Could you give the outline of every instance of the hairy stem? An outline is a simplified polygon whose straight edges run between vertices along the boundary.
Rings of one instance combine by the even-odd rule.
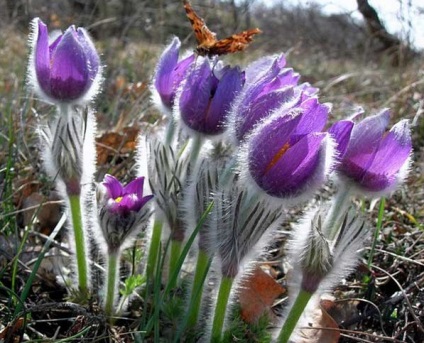
[[[301,289],[293,305],[292,306],[288,315],[281,330],[277,341],[280,343],[287,343],[295,328],[298,322],[300,317],[313,294]]]
[[[197,258],[196,270],[195,271],[190,300],[188,318],[188,327],[193,328],[197,324],[197,320],[200,308],[202,297],[202,291],[205,279],[205,275],[208,271],[210,264],[210,258],[208,254],[203,250],[199,250]]]
[[[224,321],[228,302],[234,278],[225,276],[223,276],[220,285],[216,304],[211,335],[211,342],[219,342],[221,338]]]
[[[108,317],[111,324],[113,323],[114,307],[117,281],[117,278],[119,267],[118,265],[120,256],[120,249],[117,250],[109,251],[107,262],[107,269],[106,280],[107,284],[106,289],[105,312],[106,317]]]
[[[86,252],[86,246],[85,237],[83,229],[82,217],[81,212],[81,197],[78,195],[69,195],[69,199],[71,215],[73,230],[74,230],[75,248],[77,263],[77,267],[78,283],[79,289],[83,296],[88,296],[88,272]]]

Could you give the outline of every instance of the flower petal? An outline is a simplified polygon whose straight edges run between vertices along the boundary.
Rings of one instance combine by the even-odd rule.
[[[130,182],[130,183],[123,188],[123,193],[126,194],[134,194],[139,198],[141,199],[143,197],[143,193],[144,177],[138,177]]]
[[[342,120],[333,124],[328,131],[333,138],[337,144],[336,148],[338,153],[338,158],[340,161],[343,157],[346,151],[354,124],[351,120]]]
[[[121,184],[114,176],[107,174],[106,174],[104,178],[103,184],[106,188],[110,197],[110,198],[115,199],[123,195],[123,188]]]
[[[279,159],[277,163],[264,174],[260,186],[271,195],[279,197],[295,196],[304,188],[310,178],[312,178],[319,162],[321,143],[326,136],[326,133],[315,133],[305,136],[294,145],[287,149],[286,153]]]
[[[65,101],[69,101],[74,100],[82,96],[85,92],[89,84],[91,85],[89,78],[89,70],[85,53],[84,48],[77,39],[77,34],[74,27],[70,27],[65,33],[53,54],[51,58],[51,94],[54,98]]]
[[[224,127],[227,112],[230,108],[231,103],[237,94],[242,88],[244,81],[244,74],[237,68],[227,68],[222,77],[218,85],[205,118],[204,127],[204,133],[211,134],[218,134],[224,132],[225,126]]]
[[[50,60],[49,39],[47,26],[38,18],[35,21],[36,29],[38,34],[37,36],[37,40],[35,43],[35,56],[34,61],[35,65],[35,69],[38,82],[41,88],[46,94],[50,95]]]

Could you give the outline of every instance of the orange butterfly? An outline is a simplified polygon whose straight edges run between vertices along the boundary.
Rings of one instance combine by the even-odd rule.
[[[184,7],[188,18],[193,28],[198,45],[195,51],[201,56],[206,56],[221,55],[229,53],[233,53],[244,50],[252,40],[252,36],[261,32],[258,28],[248,30],[231,36],[221,40],[216,40],[216,34],[208,29],[204,21],[192,8],[188,0],[184,0]]]

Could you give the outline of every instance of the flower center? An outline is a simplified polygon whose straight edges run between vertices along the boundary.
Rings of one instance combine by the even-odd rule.
[[[116,199],[113,200],[117,203],[120,203],[123,199],[123,197],[119,196],[121,197],[117,197]]]

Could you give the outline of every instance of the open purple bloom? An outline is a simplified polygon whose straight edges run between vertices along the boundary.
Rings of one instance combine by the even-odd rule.
[[[144,196],[143,198],[143,191],[144,177],[140,177],[133,180],[128,185],[124,186],[113,176],[107,174],[104,179],[103,184],[107,190],[109,198],[107,204],[109,211],[114,213],[123,215],[129,212],[138,212],[154,195]]]
[[[163,105],[169,109],[172,109],[176,92],[186,73],[195,59],[195,55],[193,54],[179,61],[179,52],[181,43],[177,36],[171,42],[162,53],[155,71],[154,84],[155,89],[159,95]]]
[[[182,85],[181,93],[178,100],[180,116],[183,123],[190,129],[203,134],[210,135],[215,135],[220,134],[225,131],[226,125],[227,113],[233,100],[242,88],[244,83],[244,74],[238,67],[232,68],[228,66],[220,69],[218,65],[212,66],[210,61],[206,58],[202,59],[198,58],[196,65],[188,73],[185,81]]]
[[[243,141],[245,138],[260,121],[267,117],[276,109],[294,97],[295,93],[293,87],[297,85],[300,75],[296,73],[290,68],[284,68],[285,64],[284,54],[273,58],[267,57],[262,58],[248,66],[246,70],[246,74],[247,78],[245,87],[236,100],[232,109],[231,122],[237,141]]]
[[[328,106],[319,104],[316,99],[310,99],[302,106],[297,107],[283,113],[277,112],[257,127],[247,141],[247,154],[246,158],[249,173],[259,188],[272,197],[301,201],[317,190],[325,180],[330,168],[332,155],[330,142],[329,135],[322,131],[328,112]]]
[[[56,38],[53,42],[49,42],[49,35],[47,27],[39,18],[35,18],[32,23],[34,32],[32,40],[33,48],[29,69],[31,74],[31,82],[35,89],[39,94],[54,102],[73,102],[81,99],[88,94],[91,89],[94,93],[93,87],[94,81],[99,72],[100,66],[100,60],[95,48],[86,31],[82,28],[77,29],[73,26],[69,27],[63,34]]]
[[[109,251],[115,251],[121,248],[124,243],[133,235],[137,232],[137,229],[141,230],[146,227],[148,218],[150,214],[149,206],[146,206],[147,202],[152,199],[153,195],[143,196],[144,177],[140,177],[133,180],[128,185],[124,186],[114,177],[110,175],[106,175],[102,184],[98,189],[97,196],[97,203],[99,223],[105,241],[106,241]]]
[[[390,119],[389,110],[385,109],[378,114],[364,119],[354,126],[352,132],[350,140],[343,158],[338,168],[339,174],[343,179],[351,181],[358,188],[363,191],[370,192],[383,192],[392,191],[403,179],[406,173],[409,163],[408,163],[412,150],[412,145],[409,125],[407,120],[402,120],[392,127],[390,131],[386,131]]]

